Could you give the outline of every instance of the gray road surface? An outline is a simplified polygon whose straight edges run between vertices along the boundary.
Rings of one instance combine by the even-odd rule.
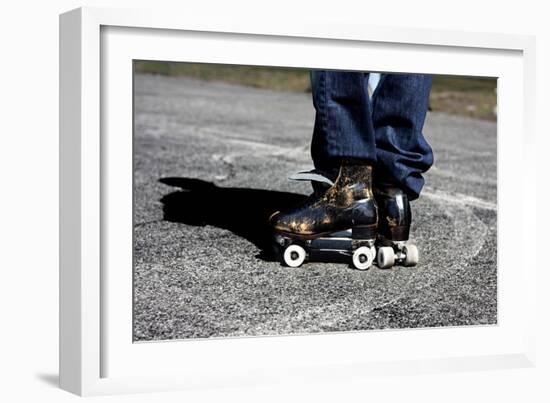
[[[411,234],[420,251],[421,263],[415,268],[398,267],[388,270],[373,268],[365,272],[355,271],[345,264],[309,263],[297,269],[285,267],[269,258],[266,247],[270,240],[265,223],[269,212],[299,201],[310,192],[308,184],[287,181],[288,174],[311,167],[309,144],[314,114],[309,95],[269,91],[218,83],[208,83],[179,78],[137,75],[135,81],[135,129],[134,152],[135,179],[134,308],[134,337],[137,341],[205,337],[246,336],[372,329],[496,324],[497,313],[496,226],[496,127],[494,123],[431,113],[426,123],[425,134],[435,151],[435,165],[426,176],[427,184],[421,198],[413,204],[414,223]]]

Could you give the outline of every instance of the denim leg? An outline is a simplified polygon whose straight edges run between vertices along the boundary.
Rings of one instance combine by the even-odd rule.
[[[428,170],[433,163],[433,155],[432,150],[422,134],[422,130],[428,108],[431,85],[431,76],[418,74],[384,74],[373,96],[372,105],[372,119],[375,132],[377,161],[375,167],[375,180],[389,182],[396,184],[406,192],[411,199],[416,199],[419,195],[424,184],[422,173]]]
[[[311,76],[313,99],[316,115],[311,147],[311,154],[316,168],[329,169],[339,165],[342,159],[362,160],[375,165],[374,180],[380,182],[390,182],[402,188],[413,201],[418,197],[424,184],[422,173],[428,170],[433,163],[433,154],[431,148],[423,136],[422,131],[427,111],[431,86],[431,76],[416,74],[383,74],[370,101],[368,93],[369,73],[327,71],[312,71]]]
[[[315,122],[311,148],[312,157],[316,168],[329,168],[339,165],[342,159],[362,160],[368,163],[374,163],[376,159],[375,136],[371,115],[371,107],[368,92],[368,74],[355,72],[321,71],[311,71],[313,102],[316,112]]]

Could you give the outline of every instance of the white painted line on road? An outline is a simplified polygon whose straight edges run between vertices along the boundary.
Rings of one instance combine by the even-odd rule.
[[[472,196],[459,193],[449,193],[425,188],[420,197],[428,197],[428,198],[449,203],[456,204],[463,206],[477,207],[478,208],[494,211],[497,211],[497,204]]]
[[[433,175],[443,178],[449,178],[457,180],[458,178],[463,181],[488,185],[495,186],[497,185],[497,179],[492,177],[490,178],[484,176],[468,174],[464,172],[460,172],[442,169],[434,165],[429,170],[426,174],[427,177]],[[494,171],[496,175],[496,166]]]

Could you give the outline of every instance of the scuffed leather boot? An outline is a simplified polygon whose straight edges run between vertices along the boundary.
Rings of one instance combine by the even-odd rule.
[[[410,228],[412,219],[410,204],[407,194],[397,187],[390,184],[378,183],[374,187],[374,194],[378,207],[379,214],[378,237],[378,245],[380,246],[377,253],[377,261],[379,268],[387,268],[393,266],[396,262],[401,263],[406,266],[415,266],[418,262],[418,251],[415,245],[405,244],[409,239]]]
[[[372,165],[354,165],[342,164],[334,184],[324,192],[315,192],[304,205],[287,212],[276,212],[269,218],[275,233],[295,239],[309,240],[338,231],[351,229],[353,239],[362,240],[371,240],[376,239],[378,219],[377,208],[372,189]]]

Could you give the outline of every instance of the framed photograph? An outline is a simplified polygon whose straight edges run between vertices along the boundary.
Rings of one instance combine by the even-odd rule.
[[[528,367],[534,365],[535,257],[528,239],[536,230],[530,200],[536,190],[533,177],[520,173],[517,164],[534,171],[534,38],[525,36],[358,26],[307,22],[303,24],[206,20],[164,11],[82,8],[60,16],[60,385],[66,390],[83,395],[345,379],[360,376]]]

